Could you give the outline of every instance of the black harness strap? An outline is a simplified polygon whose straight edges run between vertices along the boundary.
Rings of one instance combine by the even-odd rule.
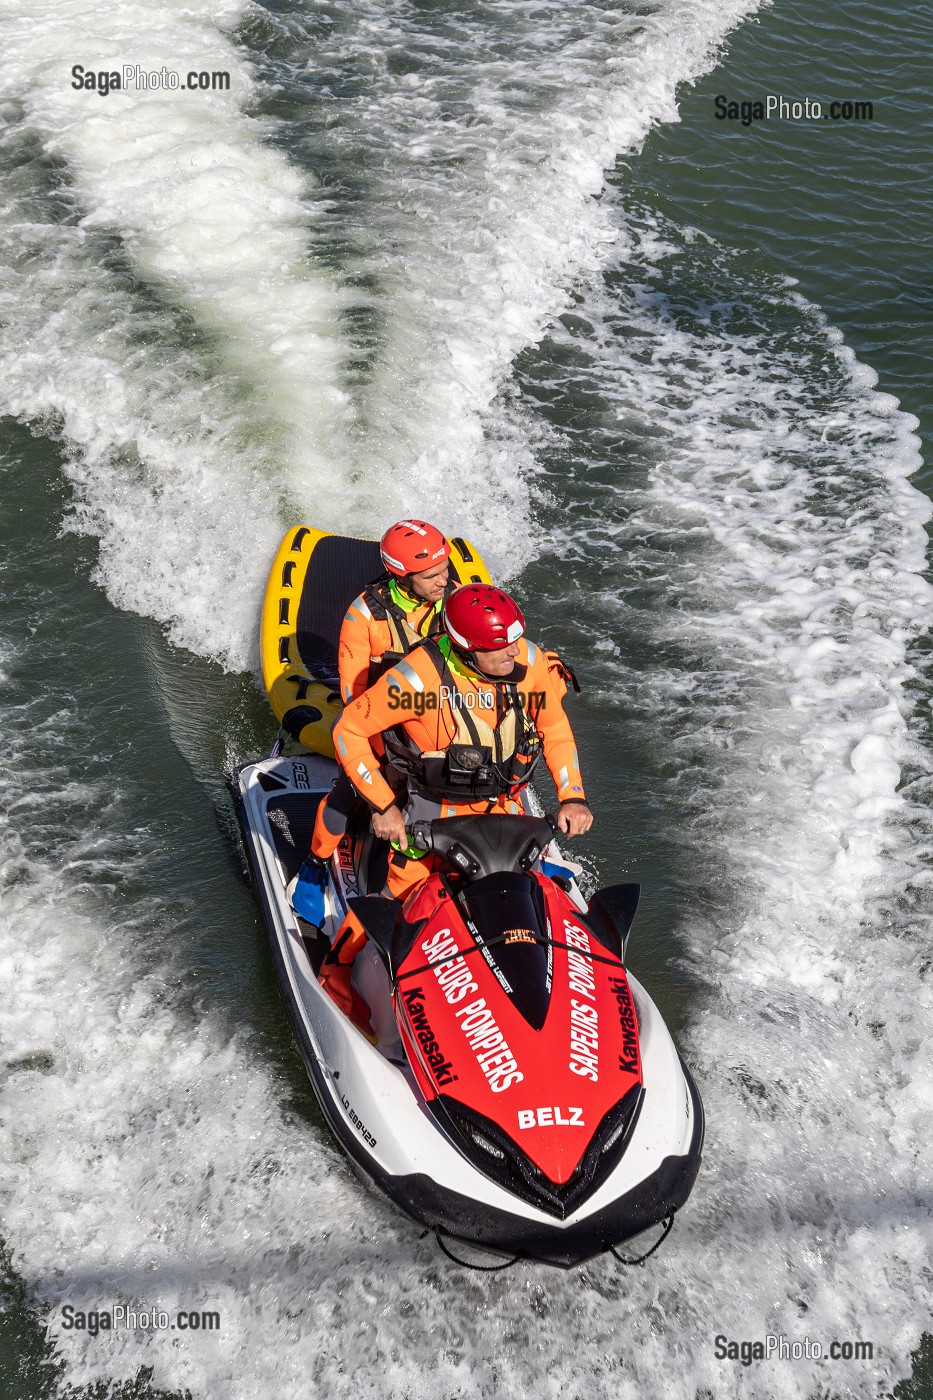
[[[379,663],[370,663],[368,681],[370,687],[420,642],[409,640],[409,633],[414,633],[422,640],[436,636],[441,626],[441,611],[435,608],[428,611],[422,619],[418,629],[412,627],[405,612],[396,603],[390,592],[391,575],[386,573],[368,584],[361,595],[375,620],[394,623],[395,639],[401,649],[385,651]],[[445,599],[453,590],[455,585],[448,584],[445,594]],[[420,631],[426,624],[426,631]]]
[[[385,620],[390,616],[399,623],[410,627],[406,614],[395,601],[390,590],[391,576],[387,573],[368,583],[362,595],[373,616],[378,620]],[[422,637],[427,638],[435,636],[439,633],[441,624],[441,610],[434,608],[426,616],[428,624],[426,631],[419,633]],[[448,582],[444,596],[445,602],[457,585]],[[421,619],[423,627],[425,619]]]
[[[534,723],[519,694],[516,681],[527,674],[526,668],[515,668],[522,673],[510,681],[498,683],[490,678],[497,696],[497,720],[494,729],[493,775],[473,788],[440,782],[436,774],[429,781],[423,756],[401,723],[384,734],[387,753],[429,800],[466,801],[495,801],[527,783],[540,755],[539,741]],[[430,659],[437,673],[439,686],[453,693],[459,690],[447,658],[434,638],[426,638],[410,650],[422,650]],[[516,747],[509,759],[507,773],[502,771],[504,760],[500,731],[502,720],[511,708],[516,711]],[[480,733],[467,707],[463,706],[459,712],[472,742],[481,751],[484,747]],[[518,772],[517,765],[521,756],[530,758],[524,772]],[[439,717],[444,707],[439,703],[437,712]]]

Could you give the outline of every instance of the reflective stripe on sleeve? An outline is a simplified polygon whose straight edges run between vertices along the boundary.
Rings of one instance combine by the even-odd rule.
[[[407,661],[402,660],[393,668],[393,672],[397,674],[418,692],[424,692],[424,684],[417,672]]]

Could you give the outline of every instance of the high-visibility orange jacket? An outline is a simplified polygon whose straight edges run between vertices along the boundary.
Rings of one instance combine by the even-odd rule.
[[[378,580],[366,588],[350,605],[344,619],[339,637],[338,662],[341,698],[346,705],[362,694],[371,683],[378,665],[386,654],[404,654],[422,638],[437,630],[443,600],[434,604],[411,599],[398,588],[390,595],[388,582]],[[403,613],[397,604],[403,600],[406,605]]]
[[[382,772],[383,758],[377,755],[370,740],[399,726],[413,751],[422,755],[443,755],[452,744],[476,744],[475,732],[479,726],[479,743],[510,725],[513,736],[518,726],[535,732],[542,744],[545,761],[557,787],[559,801],[585,801],[574,736],[561,702],[565,689],[556,659],[523,637],[512,675],[495,681],[478,674],[449,653],[446,679],[439,673],[437,657],[440,648],[433,641],[415,648],[359,697],[347,705],[333,730],[337,760],[363,798],[378,812],[385,811],[398,799]],[[515,784],[516,792],[523,784],[520,775]],[[471,803],[470,793],[464,793],[464,802]]]

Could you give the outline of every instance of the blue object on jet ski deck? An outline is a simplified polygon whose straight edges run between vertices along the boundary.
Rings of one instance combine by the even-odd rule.
[[[558,877],[572,881],[574,878],[574,871],[567,867],[552,860],[545,859],[541,861],[541,868],[544,873],[552,879]]]
[[[324,921],[325,911],[324,895],[327,881],[327,866],[315,861],[306,860],[300,870],[291,893],[291,904],[296,913],[308,923],[320,927]]]

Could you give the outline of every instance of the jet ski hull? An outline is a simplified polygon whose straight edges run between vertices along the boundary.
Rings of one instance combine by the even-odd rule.
[[[470,1161],[434,1111],[404,1051],[392,1005],[389,977],[375,949],[367,947],[357,960],[353,983],[370,1006],[378,1043],[373,1046],[336,1006],[317,981],[317,970],[351,898],[379,885],[379,855],[370,842],[346,840],[332,869],[322,933],[303,925],[289,905],[286,891],[304,856],[318,799],[327,791],[336,772],[333,762],[315,755],[275,758],[244,766],[230,779],[232,792],[286,1010],[322,1112],[359,1174],[387,1195],[415,1221],[469,1245],[565,1267],[576,1265],[655,1226],[685,1204],[700,1166],[704,1126],[700,1097],[656,1007],[635,978],[627,975],[639,1022],[644,1095],[635,1127],[618,1163],[591,1193],[561,1219],[509,1191]],[[563,876],[577,907],[586,910],[567,862]]]

